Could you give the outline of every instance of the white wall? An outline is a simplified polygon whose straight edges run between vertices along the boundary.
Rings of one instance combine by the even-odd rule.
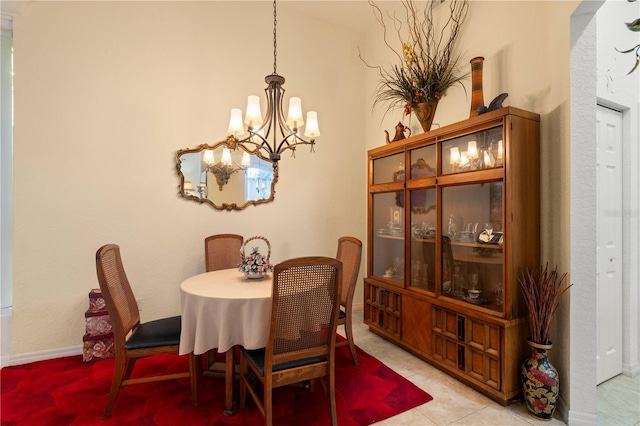
[[[638,172],[640,168],[640,156],[638,147],[640,119],[640,67],[629,74],[636,61],[635,52],[621,54],[616,49],[624,51],[640,44],[640,34],[629,30],[624,23],[632,21],[631,17],[640,18],[640,2],[633,3],[623,0],[607,0],[597,12],[597,96],[600,103],[622,111],[623,119],[623,208],[619,213],[622,219],[624,240],[623,247],[624,256],[623,261],[623,373],[632,377],[640,374],[640,361],[639,356],[640,346],[640,318],[638,314],[640,303],[639,254],[638,249],[640,245],[639,208],[640,180]]]
[[[357,57],[357,39],[354,33],[287,11],[287,2],[278,5],[278,73],[286,77],[286,103],[290,95],[302,97],[304,110],[318,110],[321,132],[314,154],[299,148],[295,159],[283,156],[274,202],[237,212],[223,212],[179,198],[175,158],[176,150],[225,139],[230,108],[245,108],[247,94],[264,95],[264,76],[273,72],[272,7],[271,2],[31,2],[14,22],[15,70],[15,114],[13,286],[13,355],[81,345],[89,291],[97,286],[94,253],[103,243],[119,243],[128,277],[141,304],[143,321],[179,313],[179,284],[183,279],[204,271],[203,239],[211,233],[228,233],[267,236],[273,247],[273,261],[304,255],[335,255],[338,237],[349,234],[365,240],[366,214],[366,161],[363,136],[364,123],[362,66]]]

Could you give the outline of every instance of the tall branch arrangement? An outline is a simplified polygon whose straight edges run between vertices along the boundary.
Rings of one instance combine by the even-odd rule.
[[[565,281],[568,273],[560,275],[557,271],[557,267],[550,271],[547,264],[544,268],[540,267],[533,269],[527,268],[520,273],[519,281],[529,313],[529,322],[531,335],[530,338],[533,342],[543,344],[550,344],[550,331],[552,320],[559,303],[560,298],[573,284],[565,287]]]
[[[423,102],[439,100],[452,85],[459,84],[464,88],[461,82],[469,76],[469,72],[462,72],[459,66],[461,56],[455,47],[467,15],[469,6],[468,0],[451,0],[446,3],[450,13],[439,30],[434,21],[434,0],[427,1],[424,9],[420,10],[412,0],[401,0],[404,10],[404,16],[401,20],[395,15],[385,17],[380,8],[373,0],[369,0],[378,23],[382,26],[384,43],[399,58],[399,63],[387,68],[371,66],[361,57],[366,66],[379,69],[380,81],[374,101],[374,106],[380,103],[388,104],[387,112],[399,106],[405,107],[405,114],[409,114],[414,106]],[[394,31],[398,42],[390,42],[389,38]]]

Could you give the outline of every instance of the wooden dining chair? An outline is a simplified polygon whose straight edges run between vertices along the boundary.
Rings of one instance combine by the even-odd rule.
[[[198,404],[197,386],[198,387],[195,358],[192,354],[189,358],[189,371],[173,372],[168,374],[130,378],[137,359],[160,354],[178,353],[181,329],[181,317],[177,316],[141,323],[138,306],[134,294],[126,276],[121,258],[119,245],[107,244],[98,249],[96,256],[96,265],[99,284],[110,318],[114,335],[115,367],[108,399],[103,418],[109,417],[120,389],[125,386],[156,381],[191,377],[191,385],[192,405],[197,408]]]
[[[265,348],[254,350],[242,349],[240,361],[240,409],[244,408],[246,403],[246,393],[248,392],[265,418],[265,425],[272,426],[272,413],[273,389],[286,385],[308,381],[321,377],[322,388],[328,397],[332,426],[337,424],[335,392],[335,338],[340,302],[340,293],[342,282],[342,263],[336,259],[325,257],[303,257],[285,261],[275,266],[273,277],[272,300],[272,308],[269,337]],[[255,386],[261,385],[262,391],[251,385],[255,382]],[[327,378],[327,385],[322,378]]]
[[[242,258],[241,251],[244,241],[243,236],[235,234],[216,234],[205,238],[205,262],[206,272],[209,272],[218,270],[236,268],[244,259]],[[220,370],[211,367],[215,362],[224,362],[222,358],[218,354],[216,348],[206,352],[204,356],[205,368],[207,375],[212,375],[217,376]]]
[[[345,340],[337,341],[336,346],[340,346],[349,345],[349,347],[354,364],[359,366],[359,362],[357,358],[356,349],[353,337],[352,318],[352,305],[360,267],[362,252],[362,242],[356,238],[347,236],[339,238],[336,258],[343,262],[343,276],[341,296],[341,307],[338,322],[338,326],[343,325],[345,332]]]
[[[240,251],[243,245],[243,236],[235,234],[217,234],[205,238],[205,260],[206,272],[224,269],[236,268],[243,260]]]

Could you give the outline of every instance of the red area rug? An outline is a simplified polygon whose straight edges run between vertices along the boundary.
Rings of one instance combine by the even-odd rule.
[[[200,408],[194,409],[191,405],[189,379],[159,382],[131,386],[121,389],[110,419],[102,420],[101,416],[105,406],[114,366],[113,359],[83,364],[81,356],[74,356],[4,368],[0,372],[1,392],[1,422],[2,426],[17,425],[193,425],[259,425],[265,422],[248,395],[247,409],[237,411],[233,416],[223,416],[224,400],[224,381],[217,378],[202,378],[200,390]],[[347,345],[336,349],[336,392],[338,419],[339,425],[366,425],[383,420],[431,400],[431,396],[394,372],[379,361],[358,348],[359,366],[353,366]],[[285,387],[274,390],[274,425],[330,425],[329,407],[320,385],[311,392],[301,388]],[[142,375],[148,372],[181,370],[187,368],[188,358],[171,355],[163,355],[138,361],[134,375]]]

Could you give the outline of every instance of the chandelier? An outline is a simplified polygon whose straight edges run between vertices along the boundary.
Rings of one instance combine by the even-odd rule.
[[[213,150],[204,150],[203,160],[206,165],[206,169],[214,175],[220,191],[222,191],[224,185],[228,183],[232,174],[245,169],[251,162],[249,154],[245,150],[240,165],[232,159],[231,151],[228,147],[223,148],[221,160],[216,163]]]
[[[246,113],[243,124],[241,108],[232,108],[228,131],[230,135],[228,140],[234,148],[238,143],[249,149],[248,145],[256,148],[250,152],[264,151],[271,161],[275,162],[279,161],[283,152],[290,149],[295,157],[295,150],[298,145],[311,145],[312,153],[315,140],[320,134],[316,111],[307,112],[306,125],[304,135],[308,140],[303,139],[300,134],[301,127],[305,125],[302,112],[301,99],[296,97],[291,97],[288,114],[285,121],[282,107],[285,77],[277,74],[277,44],[276,31],[277,21],[276,0],[273,4],[273,48],[273,73],[265,77],[267,102],[267,111],[264,120],[261,114],[259,97],[253,95],[248,97]],[[242,139],[237,138],[245,134],[244,124],[247,124],[248,135]]]

